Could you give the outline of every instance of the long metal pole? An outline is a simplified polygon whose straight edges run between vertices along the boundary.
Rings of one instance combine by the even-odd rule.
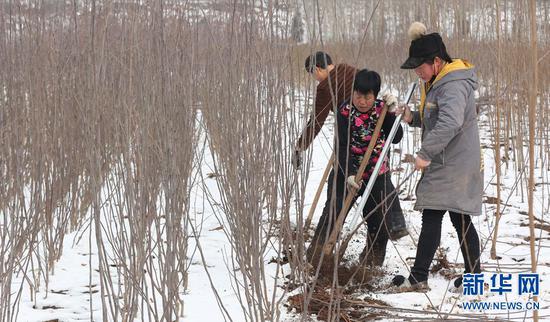
[[[351,221],[354,222],[359,215],[362,215],[363,209],[366,203],[367,199],[378,176],[379,171],[388,152],[392,142],[398,130],[402,116],[402,114],[397,117],[387,138],[380,156],[376,164],[373,172],[370,177],[361,199],[360,203],[355,212]],[[416,83],[412,82],[405,97],[405,103],[408,104],[416,87]]]

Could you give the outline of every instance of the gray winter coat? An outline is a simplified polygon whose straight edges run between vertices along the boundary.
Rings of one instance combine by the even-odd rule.
[[[473,67],[468,69],[462,69],[449,72],[433,84],[426,94],[426,102],[422,121],[419,112],[413,112],[412,126],[422,127],[422,146],[418,154],[423,159],[432,161],[430,165],[425,169],[416,189],[417,200],[415,210],[431,209],[438,210],[446,210],[469,215],[481,215],[481,210],[483,175],[481,164],[480,144],[474,93],[477,86],[477,78]]]

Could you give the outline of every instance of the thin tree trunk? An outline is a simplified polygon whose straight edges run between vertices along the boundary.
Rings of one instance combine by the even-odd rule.
[[[495,95],[496,99],[495,103],[496,105],[496,115],[495,146],[494,150],[495,156],[495,162],[497,182],[497,193],[495,227],[493,234],[491,250],[490,255],[493,260],[497,259],[496,250],[496,245],[498,234],[500,218],[501,218],[500,208],[501,204],[501,169],[500,164],[501,160],[500,153],[500,138],[501,132],[500,128],[501,118],[500,89],[500,83],[501,53],[500,30],[500,11],[499,0],[496,0],[496,21],[497,53],[497,59]]]
[[[530,91],[529,100],[529,182],[528,197],[530,241],[531,257],[531,271],[536,274],[537,268],[537,260],[535,248],[534,206],[533,201],[535,184],[534,179],[535,155],[535,151],[534,147],[535,143],[535,133],[536,119],[535,115],[536,111],[537,97],[538,67],[536,19],[536,0],[529,0],[529,7],[530,25],[531,61],[532,66],[531,71],[532,77],[529,88]],[[538,322],[538,310],[533,310],[533,321]],[[538,303],[538,296],[534,296],[533,300]]]

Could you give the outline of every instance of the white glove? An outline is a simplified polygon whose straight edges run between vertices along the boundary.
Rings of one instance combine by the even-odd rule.
[[[398,105],[398,101],[396,97],[392,94],[388,92],[384,93],[386,94],[383,94],[382,98],[388,108],[388,111],[393,112],[394,112],[394,110],[397,106]]]
[[[348,187],[353,188],[357,190],[360,188],[360,184],[356,183],[355,180],[355,175],[350,175],[352,176],[348,176],[347,181],[347,183]]]

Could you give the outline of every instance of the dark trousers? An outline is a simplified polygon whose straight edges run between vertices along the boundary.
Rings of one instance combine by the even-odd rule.
[[[405,222],[401,207],[397,195],[393,195],[384,201],[388,193],[394,191],[395,189],[391,181],[391,175],[387,173],[378,176],[373,187],[363,210],[363,216],[368,216],[366,220],[369,234],[370,247],[379,250],[378,256],[383,261],[386,246],[389,236],[389,231],[388,226],[392,225],[397,226],[396,229],[403,229],[405,226]],[[324,207],[323,212],[318,224],[312,241],[312,245],[321,245],[328,237],[343,206],[348,191],[345,177],[341,172],[335,179],[334,172],[331,172],[328,179],[327,200]],[[363,193],[367,183],[365,179],[354,200]],[[378,208],[374,213],[369,215],[369,213],[379,205],[383,201],[383,205]],[[383,254],[379,253],[383,250]]]
[[[410,279],[412,283],[418,282],[427,281],[429,272],[429,268],[436,251],[440,244],[442,220],[446,211],[425,209],[422,214],[422,226],[414,265],[411,270],[411,278]],[[461,250],[463,256],[465,267],[465,273],[480,273],[480,247],[478,235],[469,215],[465,215],[453,212],[449,212],[451,221],[457,232]]]

